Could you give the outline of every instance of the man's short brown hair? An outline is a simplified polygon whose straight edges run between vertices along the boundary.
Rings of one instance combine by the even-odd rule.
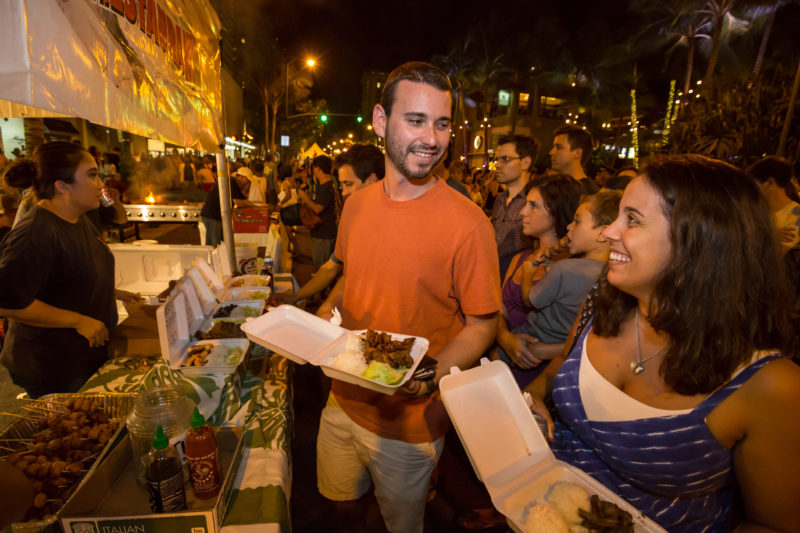
[[[440,90],[452,93],[452,85],[446,73],[439,68],[431,64],[423,62],[407,62],[394,69],[389,75],[382,90],[380,104],[384,110],[387,117],[391,114],[391,110],[394,103],[397,86],[400,81],[409,81],[429,85]]]

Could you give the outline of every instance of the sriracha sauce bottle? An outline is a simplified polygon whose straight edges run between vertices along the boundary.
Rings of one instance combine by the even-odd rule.
[[[219,469],[218,447],[213,430],[205,422],[204,418],[195,407],[191,420],[191,428],[186,432],[185,455],[188,463],[192,487],[196,498],[201,499],[208,499],[216,496],[220,490],[221,484]]]

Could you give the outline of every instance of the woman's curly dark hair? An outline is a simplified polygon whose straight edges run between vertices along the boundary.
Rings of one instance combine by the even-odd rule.
[[[644,178],[660,193],[663,212],[669,222],[673,257],[656,282],[648,314],[649,323],[655,330],[668,336],[669,346],[659,368],[660,376],[671,389],[682,395],[709,394],[728,381],[736,369],[750,360],[755,350],[785,348],[789,339],[787,296],[789,292],[767,204],[756,182],[745,173],[725,163],[696,155],[675,156],[650,164],[643,170]],[[594,326],[594,333],[606,337],[619,335],[621,322],[635,309],[638,300],[603,281],[599,287]]]
[[[551,173],[528,182],[524,189],[525,196],[534,188],[539,190],[547,210],[553,218],[556,233],[559,238],[563,238],[568,230],[567,226],[572,222],[581,198],[582,190],[579,182],[570,176],[558,173]]]

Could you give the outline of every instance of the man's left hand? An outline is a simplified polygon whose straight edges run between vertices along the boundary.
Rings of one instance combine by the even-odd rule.
[[[410,378],[403,386],[397,389],[396,393],[401,395],[419,398],[427,396],[435,390],[436,386],[433,380],[419,381]]]

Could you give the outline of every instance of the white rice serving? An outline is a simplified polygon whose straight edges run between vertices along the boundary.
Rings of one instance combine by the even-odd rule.
[[[529,509],[523,526],[526,533],[569,533],[569,526],[562,516],[555,508],[548,504],[543,503],[534,506]]]
[[[590,495],[584,488],[575,483],[565,481],[561,481],[552,485],[546,499],[547,502],[560,512],[567,522],[573,524],[580,524],[582,520],[578,512],[579,508],[588,511],[590,508]]]
[[[356,335],[348,334],[345,343],[345,350],[331,360],[331,366],[339,370],[356,375],[361,376],[368,366],[363,354],[364,350],[363,343],[361,337]]]

